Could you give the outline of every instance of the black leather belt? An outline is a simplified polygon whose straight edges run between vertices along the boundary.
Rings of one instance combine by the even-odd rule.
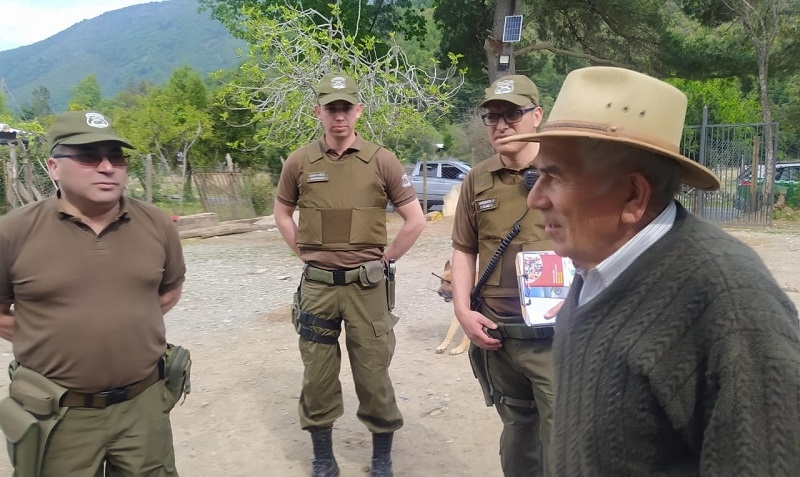
[[[544,339],[554,336],[554,326],[536,327],[531,327],[523,323],[522,324],[497,322],[498,329],[486,329],[486,333],[496,339],[512,338],[513,339]]]
[[[138,382],[131,385],[104,391],[94,394],[89,394],[72,391],[67,391],[63,396],[61,400],[61,406],[67,407],[90,408],[102,409],[114,404],[132,399],[139,395],[146,389],[157,382],[160,378],[160,373],[157,367],[149,376]]]

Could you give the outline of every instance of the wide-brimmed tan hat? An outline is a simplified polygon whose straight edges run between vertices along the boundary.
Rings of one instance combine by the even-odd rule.
[[[506,138],[500,142],[524,141],[537,142],[545,141],[549,138],[590,138],[616,142],[655,152],[678,162],[683,171],[683,180],[687,185],[703,190],[717,190],[720,186],[719,179],[707,168],[680,154],[680,143],[683,133],[687,102],[686,96],[676,88],[664,82],[643,74],[622,68],[606,67],[589,67],[576,70],[568,74],[546,122],[537,133],[520,134]]]

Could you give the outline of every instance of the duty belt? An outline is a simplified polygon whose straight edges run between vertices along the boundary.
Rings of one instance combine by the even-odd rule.
[[[521,339],[541,339],[548,338],[554,335],[554,326],[536,327],[532,327],[522,323],[509,323],[497,322],[498,327],[496,330],[489,330],[490,335],[492,331],[496,333],[499,332],[500,337],[504,338]]]
[[[542,339],[554,336],[554,326],[534,327],[529,326],[523,322],[518,323],[516,322],[503,321],[509,318],[505,317],[499,315],[487,305],[484,302],[479,311],[497,324],[498,328],[494,330],[490,329],[486,331],[489,335],[496,339],[508,338],[525,340],[530,339]]]
[[[306,264],[304,267],[303,276],[307,279],[333,285],[344,285],[355,282],[359,280],[359,268],[340,270],[327,270],[319,268]]]
[[[72,391],[67,391],[63,396],[61,402],[61,406],[65,407],[92,408],[102,409],[114,404],[132,399],[137,396],[160,379],[160,373],[157,367],[148,377],[134,384],[127,386],[104,391],[96,394],[89,394]]]

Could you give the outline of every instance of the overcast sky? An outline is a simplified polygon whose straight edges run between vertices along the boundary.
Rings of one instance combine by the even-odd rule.
[[[137,4],[148,3],[162,0],[0,0],[0,51],[3,51],[32,44],[50,37],[85,19],[94,18],[106,12]]]

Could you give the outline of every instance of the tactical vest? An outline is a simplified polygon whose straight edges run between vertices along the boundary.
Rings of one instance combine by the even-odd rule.
[[[378,178],[376,154],[381,146],[363,141],[361,149],[343,161],[333,161],[328,158],[318,142],[305,146],[307,154],[303,165],[299,187],[297,244],[300,249],[325,250],[357,250],[387,246],[386,209],[388,202],[386,193]]]
[[[477,218],[479,249],[479,267],[478,272],[482,274],[503,238],[507,236],[516,220],[520,218],[527,208],[526,199],[528,192],[523,182],[509,185],[503,183],[496,172],[483,171],[475,176],[473,205]],[[537,210],[529,210],[521,223],[521,231],[504,252],[481,292],[482,297],[519,297],[519,292],[515,262],[518,251],[552,250],[552,245],[545,235],[540,214]]]

